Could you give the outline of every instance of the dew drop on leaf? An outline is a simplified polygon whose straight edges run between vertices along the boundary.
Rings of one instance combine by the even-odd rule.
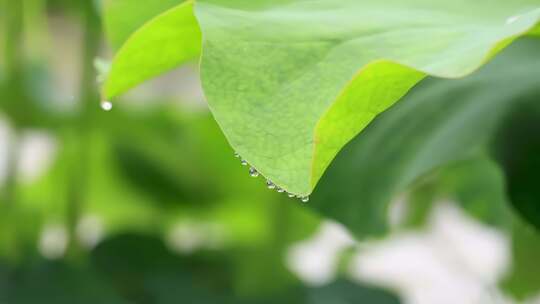
[[[287,193],[288,197],[290,198],[294,198],[296,195],[292,193]]]
[[[254,177],[258,177],[259,175],[258,171],[255,168],[251,167],[250,166],[249,172],[250,176]]]
[[[275,189],[276,187],[274,183],[272,181],[268,180],[267,179],[266,184],[268,189]]]
[[[285,190],[281,188],[277,188],[277,192],[280,193],[286,192],[285,191]]]
[[[105,111],[109,111],[112,110],[113,105],[112,104],[110,101],[101,101],[101,105],[100,103],[101,108]]]
[[[301,200],[302,202],[307,203],[309,200],[309,196],[305,196],[307,197],[302,197]]]
[[[241,161],[241,165],[246,166],[248,165],[247,161],[242,159]]]

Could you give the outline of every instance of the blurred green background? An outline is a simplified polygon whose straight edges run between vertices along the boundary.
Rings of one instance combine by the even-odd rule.
[[[476,75],[456,81],[430,79],[413,90],[400,104],[380,117],[338,156],[307,205],[267,189],[262,178],[251,178],[232,151],[207,108],[199,85],[196,62],[134,89],[106,113],[100,108],[99,81],[113,54],[102,29],[102,8],[99,1],[49,0],[1,0],[0,17],[0,304],[23,303],[348,303],[537,303],[540,299],[540,235],[534,226],[540,226],[540,181],[540,43],[537,38],[523,38]]]

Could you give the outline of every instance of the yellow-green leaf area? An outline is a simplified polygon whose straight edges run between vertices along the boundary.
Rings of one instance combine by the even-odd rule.
[[[193,1],[187,1],[157,16],[146,23],[131,35],[117,53],[113,61],[103,89],[105,98],[109,99],[121,94],[143,82],[177,67],[186,62],[197,58],[201,51],[201,35],[197,21],[193,13]]]

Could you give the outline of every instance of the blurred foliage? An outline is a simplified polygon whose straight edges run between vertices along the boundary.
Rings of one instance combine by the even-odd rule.
[[[540,253],[540,234],[512,210],[512,198],[507,195],[507,185],[504,172],[496,162],[486,155],[482,155],[442,167],[420,179],[408,192],[408,210],[399,228],[407,227],[417,229],[423,227],[429,219],[427,217],[435,202],[443,200],[450,200],[457,203],[474,218],[501,230],[512,238],[512,258],[510,270],[500,283],[503,290],[512,296],[521,301],[535,296],[540,288],[540,274],[537,270],[537,258]]]
[[[540,275],[538,271],[538,257],[540,254],[540,234],[528,224],[524,222],[518,217],[514,218],[512,233],[512,249],[513,257],[512,270],[502,282],[502,288],[520,300],[524,300],[528,298],[536,296],[540,288]]]
[[[540,134],[540,106],[538,103],[538,95],[530,97],[536,101],[536,103],[520,107],[514,111],[506,124],[502,127],[495,144],[498,158],[503,166],[508,184],[508,193],[515,208],[528,222],[540,229],[540,187],[537,186],[540,179],[540,136],[529,136],[529,134]]]
[[[445,200],[450,200],[458,204],[472,216],[478,220],[484,223],[497,228],[507,230],[511,228],[511,211],[506,196],[504,175],[497,163],[485,155],[479,155],[469,159],[460,161],[438,168],[422,177],[411,187],[407,197],[412,203],[408,207],[407,216],[402,224],[406,226],[415,227],[421,226],[427,221],[434,202]]]
[[[393,197],[401,193],[417,179],[440,166],[487,152],[498,128],[514,110],[529,104],[536,104],[540,95],[540,59],[537,55],[540,45],[538,40],[524,39],[513,46],[475,74],[460,80],[430,80],[419,85],[397,105],[377,118],[363,133],[347,145],[331,166],[315,191],[311,205],[323,215],[331,217],[344,224],[359,237],[384,235],[388,230],[388,205]]]

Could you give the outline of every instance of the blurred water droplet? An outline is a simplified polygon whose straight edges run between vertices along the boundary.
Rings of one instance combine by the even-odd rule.
[[[246,166],[248,165],[248,162],[247,161],[242,159],[241,161],[241,165]]]
[[[250,176],[254,177],[258,177],[259,175],[258,171],[255,168],[251,167],[250,166],[249,172]]]
[[[111,102],[109,101],[102,101],[100,105],[101,105],[101,108],[105,111],[109,111],[111,110],[113,106]]]
[[[301,200],[302,202],[307,203],[309,200],[309,196],[305,196],[307,197],[302,197]]]
[[[282,193],[286,191],[285,190],[281,188],[278,187],[277,190],[278,193]]]
[[[240,157],[239,153],[235,152],[234,155],[234,157],[239,158],[240,158]]]
[[[275,189],[276,187],[274,183],[269,180],[266,181],[267,187],[269,189]]]
[[[290,198],[294,198],[296,195],[292,193],[287,193],[288,197]]]

